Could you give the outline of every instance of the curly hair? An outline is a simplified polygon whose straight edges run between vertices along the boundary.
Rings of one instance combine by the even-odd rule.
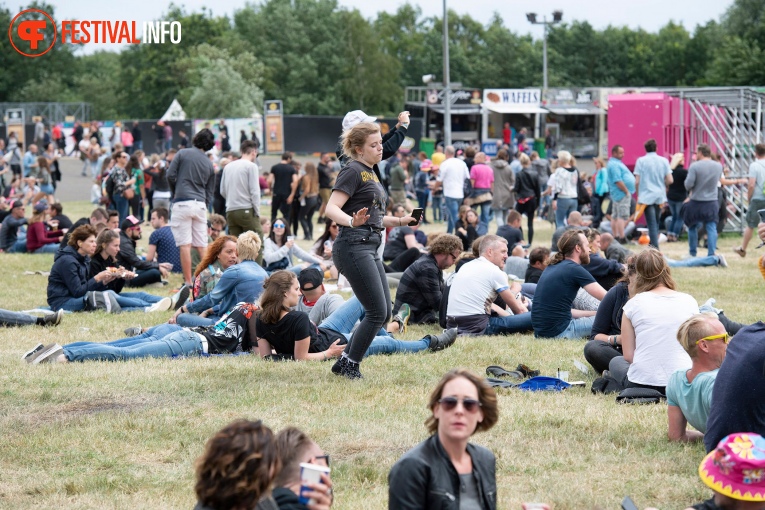
[[[273,474],[278,472],[280,465],[276,450],[273,432],[260,421],[238,420],[228,425],[215,434],[207,443],[203,454],[197,461],[195,490],[199,502],[208,507],[218,510],[253,509],[263,495],[267,493],[272,485]]]
[[[76,228],[70,235],[68,245],[76,249],[80,248],[79,247],[78,242],[83,242],[92,236],[95,237],[97,236],[97,230],[91,225],[87,224]]]
[[[431,434],[435,434],[438,429],[438,421],[432,413],[439,404],[445,385],[455,379],[461,377],[466,379],[474,385],[478,392],[478,399],[481,404],[481,410],[483,414],[483,420],[477,426],[474,432],[490,430],[498,420],[499,414],[496,393],[484,380],[467,369],[457,368],[449,371],[443,376],[430,396],[428,403],[428,407],[431,411],[431,415],[425,422],[426,427]]]
[[[428,249],[432,255],[442,254],[447,255],[452,254],[456,251],[462,252],[463,246],[462,241],[457,236],[450,234],[444,234],[442,233],[432,240],[428,238]]]
[[[214,241],[208,245],[205,255],[197,266],[194,275],[195,278],[204,270],[216,261],[218,257],[223,250],[227,242],[237,243],[237,239],[235,236],[227,235],[221,235]]]
[[[260,236],[256,232],[248,231],[240,235],[237,240],[237,252],[240,261],[252,261],[256,260],[260,251],[262,243]]]

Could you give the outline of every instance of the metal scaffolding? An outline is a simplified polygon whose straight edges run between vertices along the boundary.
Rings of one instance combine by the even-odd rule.
[[[730,171],[729,178],[747,177],[749,165],[755,160],[754,152],[755,144],[762,142],[762,108],[765,95],[754,88],[740,87],[711,87],[709,88],[687,88],[664,90],[669,94],[679,98],[678,109],[679,150],[686,155],[686,161],[690,162],[689,158],[698,144],[705,143],[722,156],[722,162]],[[746,200],[746,188],[740,185],[730,185],[723,188],[729,212],[725,230],[742,232],[745,226],[744,220],[748,204]]]
[[[11,109],[23,109],[26,121],[31,122],[32,117],[40,116],[46,119],[46,122],[53,123],[61,123],[65,122],[67,117],[73,117],[77,120],[86,122],[91,120],[91,104],[86,102],[71,103],[49,102],[0,102],[0,115],[4,115],[6,110]]]

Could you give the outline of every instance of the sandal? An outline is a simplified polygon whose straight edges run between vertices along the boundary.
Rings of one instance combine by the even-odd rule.
[[[500,366],[493,366],[486,367],[486,374],[490,376],[499,377],[508,377],[516,379],[524,379],[524,374],[518,371],[509,371]]]
[[[540,371],[538,370],[534,370],[528,367],[527,365],[523,364],[519,364],[516,369],[518,371],[524,375],[526,377],[533,378],[531,377],[536,377],[540,375]]]

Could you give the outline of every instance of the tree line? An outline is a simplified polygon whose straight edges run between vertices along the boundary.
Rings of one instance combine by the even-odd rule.
[[[59,45],[42,57],[29,59],[8,48],[0,54],[0,101],[90,101],[94,119],[157,118],[176,97],[190,116],[200,118],[249,116],[254,110],[261,111],[263,98],[282,99],[287,114],[338,115],[357,108],[377,114],[393,114],[401,110],[405,86],[421,85],[421,75],[432,73],[440,79],[442,68],[442,19],[424,16],[418,5],[404,4],[394,13],[379,13],[375,19],[365,19],[358,10],[339,7],[336,0],[265,0],[246,4],[231,16],[214,16],[208,9],[192,13],[172,4],[161,19],[181,21],[184,35],[181,44],[133,45],[120,52],[101,51],[82,56],[70,45]],[[598,31],[585,21],[572,21],[550,27],[548,40],[549,86],[765,86],[765,68],[761,65],[765,44],[765,0],[734,0],[720,20],[711,20],[690,32],[671,20],[657,32],[610,26]],[[520,88],[542,85],[542,40],[510,31],[496,13],[485,26],[468,15],[449,12],[451,80],[474,88]],[[8,26],[15,13],[0,3],[0,26]],[[53,6],[36,2],[29,7],[38,7],[56,17]]]

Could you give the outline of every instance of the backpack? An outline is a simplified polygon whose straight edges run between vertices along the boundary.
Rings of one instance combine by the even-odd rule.
[[[591,198],[582,180],[578,169],[574,169],[577,175],[577,200],[579,205],[585,205],[591,203]]]
[[[112,177],[112,172],[110,172],[106,179],[105,183],[104,184],[104,188],[106,192],[106,195],[110,200],[114,193],[115,184],[114,181]]]

